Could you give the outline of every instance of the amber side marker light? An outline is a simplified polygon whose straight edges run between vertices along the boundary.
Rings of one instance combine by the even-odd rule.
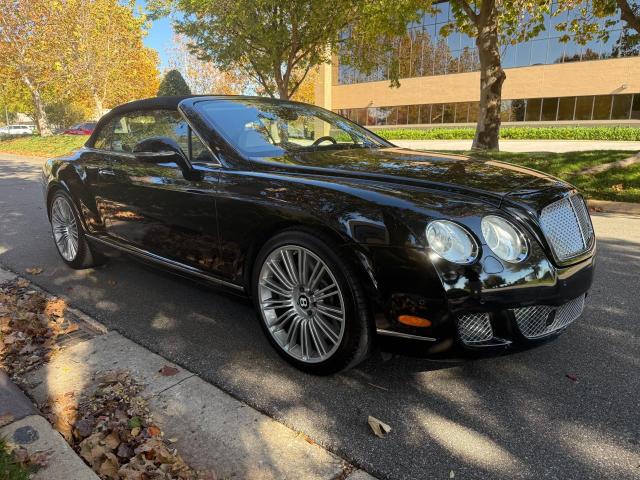
[[[415,316],[407,315],[401,315],[397,318],[399,322],[406,325],[416,327],[428,327],[432,325],[431,321],[427,319]]]

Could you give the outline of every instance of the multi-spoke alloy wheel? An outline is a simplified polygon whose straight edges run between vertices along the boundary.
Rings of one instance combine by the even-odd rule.
[[[263,262],[259,275],[258,296],[260,312],[269,332],[281,349],[299,361],[306,363],[317,363],[329,359],[339,347],[345,332],[345,302],[343,294],[334,274],[323,260],[306,248],[296,245],[283,245],[273,250]]]
[[[55,242],[59,252],[62,257],[69,262],[73,262],[76,258],[79,250],[79,233],[78,226],[71,207],[65,197],[61,196],[57,196],[54,200],[51,207],[51,224]]]

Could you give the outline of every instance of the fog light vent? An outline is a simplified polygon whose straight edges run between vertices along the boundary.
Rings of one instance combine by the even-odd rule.
[[[480,313],[476,314],[468,314],[460,316],[458,319],[457,325],[460,338],[465,343],[470,344],[488,341],[493,338],[493,332],[489,318],[489,315],[485,313]]]

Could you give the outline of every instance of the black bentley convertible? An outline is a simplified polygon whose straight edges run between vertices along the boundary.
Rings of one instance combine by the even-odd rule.
[[[363,359],[379,334],[418,340],[431,352],[455,345],[473,349],[520,344],[534,344],[560,333],[581,314],[594,271],[595,236],[584,200],[571,185],[540,172],[505,163],[400,148],[340,116],[307,104],[248,97],[197,96],[148,99],[118,106],[102,118],[84,147],[71,155],[46,161],[43,172],[44,192],[55,244],[64,262],[74,268],[88,268],[103,261],[103,247],[115,248],[179,273],[246,294],[253,299],[263,330],[279,354],[299,368],[324,375],[351,366]]]

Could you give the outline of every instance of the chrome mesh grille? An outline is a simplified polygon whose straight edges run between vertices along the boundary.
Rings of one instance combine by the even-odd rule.
[[[562,199],[547,206],[542,210],[540,218],[541,227],[558,260],[563,261],[577,256],[585,251],[590,247],[593,237],[593,230],[590,218],[584,201],[578,194]]]
[[[465,343],[476,343],[491,340],[493,337],[493,333],[488,313],[479,313],[477,314],[467,314],[459,317],[457,325],[460,338]]]
[[[517,325],[523,335],[530,339],[542,337],[565,327],[580,316],[584,308],[584,304],[585,296],[580,296],[559,307],[542,306],[544,305],[513,309]]]

